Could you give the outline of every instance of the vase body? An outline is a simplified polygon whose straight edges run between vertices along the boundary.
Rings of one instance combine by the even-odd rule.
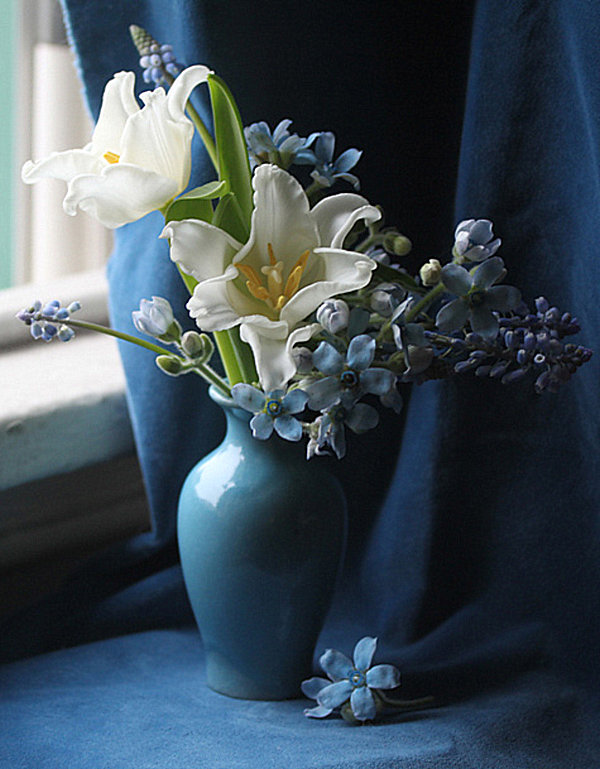
[[[205,648],[208,686],[221,693],[244,699],[277,700],[299,696],[301,681],[310,675],[314,647],[331,600],[345,545],[346,504],[339,482],[315,460],[306,461],[303,446],[287,442],[274,435],[267,441],[254,440],[248,425],[250,414],[235,407],[232,401],[211,390],[211,397],[224,408],[228,428],[222,444],[193,468],[182,487],[178,515],[178,539],[186,587]]]

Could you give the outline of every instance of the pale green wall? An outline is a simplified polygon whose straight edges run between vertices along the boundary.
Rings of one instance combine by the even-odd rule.
[[[14,241],[12,229],[13,206],[14,164],[13,158],[14,142],[13,130],[14,126],[13,115],[14,81],[16,26],[16,0],[0,0],[0,60],[2,64],[2,81],[0,101],[0,235],[1,239],[0,252],[0,288],[10,286],[12,279],[13,247]]]

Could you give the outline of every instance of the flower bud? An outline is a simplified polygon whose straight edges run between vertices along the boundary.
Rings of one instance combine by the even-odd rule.
[[[158,367],[165,373],[171,376],[176,376],[182,373],[183,367],[181,360],[177,357],[166,355],[159,355],[155,360]]]
[[[440,281],[442,266],[438,259],[431,259],[421,267],[419,273],[423,286],[434,286]]]
[[[313,369],[313,358],[312,351],[306,347],[296,347],[292,349],[292,356],[296,365],[297,373],[302,374],[307,374]]]
[[[323,303],[318,309],[316,315],[316,319],[326,331],[334,335],[346,329],[348,325],[350,313],[349,307],[345,301],[338,299],[330,299]]]
[[[397,256],[405,256],[409,254],[412,249],[412,244],[409,238],[395,231],[390,231],[384,236],[383,245],[386,252],[391,253]]]
[[[211,339],[205,334],[201,334],[195,331],[186,331],[181,338],[181,346],[186,355],[198,362],[204,362],[210,359],[214,350],[214,345]]]

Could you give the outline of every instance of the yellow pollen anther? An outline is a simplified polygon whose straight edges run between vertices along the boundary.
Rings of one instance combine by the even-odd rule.
[[[115,164],[119,162],[120,158],[121,157],[117,154],[109,151],[105,153],[104,152],[103,158],[110,164]]]
[[[249,265],[239,263],[235,265],[247,279],[246,286],[250,294],[266,304],[270,308],[278,313],[295,293],[298,289],[310,254],[310,250],[304,251],[292,268],[290,272],[284,287],[283,271],[285,262],[276,260],[272,244],[268,242],[267,247],[269,259],[269,264],[260,267],[260,273],[266,277],[266,286],[264,285],[257,269]]]
[[[270,242],[267,245],[268,252],[270,261],[271,266],[275,266],[276,262],[272,245]]]
[[[261,284],[261,280],[258,274],[252,266],[239,263],[235,265],[243,274],[247,278],[249,282],[259,285]]]

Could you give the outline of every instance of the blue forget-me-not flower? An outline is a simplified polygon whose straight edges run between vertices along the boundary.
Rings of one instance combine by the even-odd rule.
[[[320,658],[320,665],[329,678],[313,677],[303,682],[301,688],[306,697],[317,700],[317,706],[303,711],[307,717],[322,718],[327,716],[339,707],[349,706],[352,716],[359,721],[373,720],[377,716],[378,704],[377,690],[394,689],[400,685],[400,672],[395,666],[388,664],[371,665],[377,645],[377,639],[367,636],[358,641],[354,649],[352,661],[344,653],[328,648]]]
[[[249,384],[240,383],[231,387],[231,396],[235,403],[240,407],[254,414],[250,421],[253,437],[262,440],[268,439],[274,431],[281,437],[290,441],[298,441],[302,436],[303,429],[300,421],[293,416],[303,411],[309,396],[302,390],[298,388],[291,390],[287,394],[282,390],[274,390],[266,394]]]
[[[443,266],[441,279],[445,287],[458,297],[443,306],[437,314],[435,324],[442,333],[451,333],[460,329],[469,321],[474,332],[486,338],[495,338],[499,329],[498,319],[493,311],[508,311],[517,307],[521,300],[521,293],[516,287],[503,285],[493,285],[505,276],[506,272],[501,257],[490,257],[471,272],[458,264],[452,263]]]
[[[315,142],[314,149],[303,149],[296,155],[296,163],[306,165],[314,165],[315,169],[311,173],[312,178],[322,187],[331,187],[337,179],[342,179],[352,184],[355,190],[359,190],[360,184],[358,178],[349,172],[358,162],[362,154],[358,149],[352,148],[345,151],[335,160],[333,160],[335,145],[335,135],[331,132],[321,132]]]
[[[300,137],[296,134],[291,134],[288,129],[292,122],[290,119],[282,119],[272,132],[266,121],[254,123],[244,128],[244,133],[248,149],[252,170],[258,165],[265,162],[273,163],[286,170],[295,162],[298,154],[301,150],[308,148],[317,137],[318,133],[313,133],[307,138]]]

